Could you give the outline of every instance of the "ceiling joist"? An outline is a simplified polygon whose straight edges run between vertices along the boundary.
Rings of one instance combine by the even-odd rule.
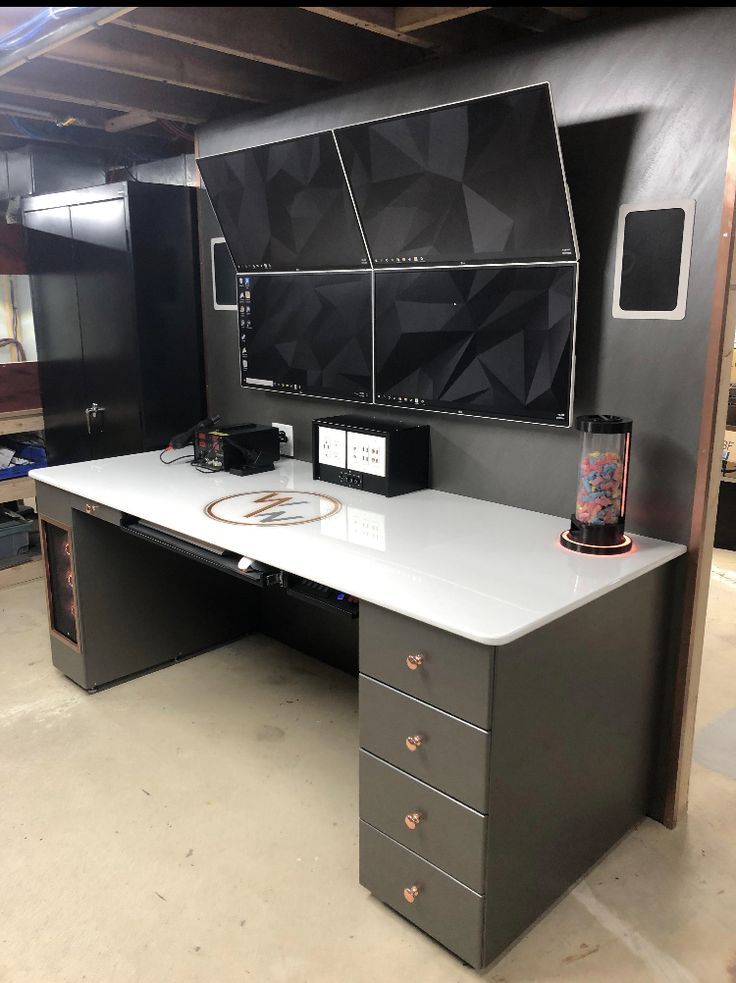
[[[139,8],[115,21],[115,30],[124,28],[159,36],[289,70],[336,81],[352,81],[395,70],[417,62],[421,57],[421,52],[388,38],[380,38],[365,32],[357,32],[347,24],[315,16],[300,8],[256,7],[245,8],[147,7]]]
[[[118,30],[110,26],[70,42],[50,53],[49,59],[153,81],[164,82],[170,85],[255,102],[265,102],[305,98],[324,88],[326,83],[310,76],[299,75],[268,65],[251,62],[215,51],[180,43],[169,38],[139,32]]]
[[[397,30],[409,33],[482,11],[492,9],[488,7],[395,7],[395,26]]]
[[[178,129],[153,125],[158,120],[195,125],[238,113],[253,104],[304,101],[340,85],[383,76],[441,55],[489,50],[492,45],[552,29],[573,30],[576,22],[605,13],[618,13],[626,8],[519,7],[140,7],[68,8],[58,23],[50,19],[41,34],[12,52],[0,51],[0,137],[71,143],[75,138],[86,147],[92,139],[122,148],[126,143],[168,148]],[[0,35],[29,23],[43,8],[0,7]]]
[[[355,27],[425,49],[433,49],[437,46],[431,41],[396,29],[394,8],[380,7],[303,7],[300,9]]]
[[[31,64],[24,65],[8,75],[0,77],[0,91],[74,103],[83,106],[95,106],[124,112],[143,110],[155,117],[196,124],[238,112],[244,104],[240,101],[141,79],[134,79],[80,66],[72,66],[45,59],[40,59]]]

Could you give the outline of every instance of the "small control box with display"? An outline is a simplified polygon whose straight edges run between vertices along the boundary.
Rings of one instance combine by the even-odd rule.
[[[224,471],[239,475],[250,475],[273,470],[275,461],[280,457],[280,436],[277,428],[250,423],[237,426],[198,427],[194,434],[194,465],[200,469],[214,472]]]
[[[400,425],[348,415],[314,420],[312,432],[313,478],[392,497],[429,487],[430,434],[428,425]]]

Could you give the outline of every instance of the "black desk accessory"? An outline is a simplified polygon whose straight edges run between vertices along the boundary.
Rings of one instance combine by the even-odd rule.
[[[173,449],[181,449],[193,443],[195,435],[198,431],[214,427],[220,422],[221,418],[218,414],[204,419],[194,424],[186,430],[172,437],[166,450]]]
[[[392,497],[429,487],[430,430],[428,425],[400,425],[348,415],[313,420],[312,429],[313,478]]]
[[[215,472],[226,471],[240,476],[251,475],[274,470],[274,462],[280,458],[280,435],[278,429],[272,426],[251,423],[235,426],[205,427],[197,430],[194,436],[194,466],[200,469]]]

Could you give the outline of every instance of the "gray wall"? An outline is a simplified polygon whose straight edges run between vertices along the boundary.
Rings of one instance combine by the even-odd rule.
[[[632,14],[633,20],[605,19],[563,33],[504,46],[480,57],[410,71],[303,106],[213,123],[199,130],[200,154],[204,156],[547,80],[551,83],[578,232],[581,256],[575,412],[619,413],[635,418],[628,523],[633,531],[686,543],[690,525],[708,332],[724,182],[735,61],[736,9],[724,7]],[[578,442],[576,431],[363,407],[359,412],[432,425],[433,487],[553,514],[569,515],[574,503]],[[623,202],[680,197],[698,200],[687,314],[683,321],[624,321],[611,319],[614,238],[618,206]],[[351,411],[351,404],[245,391],[239,385],[237,332],[234,313],[213,311],[209,267],[209,237],[220,233],[206,195],[202,192],[201,227],[209,406],[230,422],[275,421],[294,425],[297,458],[310,459],[310,422],[315,416]]]

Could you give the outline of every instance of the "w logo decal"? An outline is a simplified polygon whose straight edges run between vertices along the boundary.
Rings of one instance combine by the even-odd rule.
[[[208,504],[204,509],[207,515],[218,521],[239,525],[275,527],[279,526],[304,524],[326,519],[339,512],[342,506],[338,500],[330,496],[314,492],[280,491],[267,490],[243,493],[219,499]]]

